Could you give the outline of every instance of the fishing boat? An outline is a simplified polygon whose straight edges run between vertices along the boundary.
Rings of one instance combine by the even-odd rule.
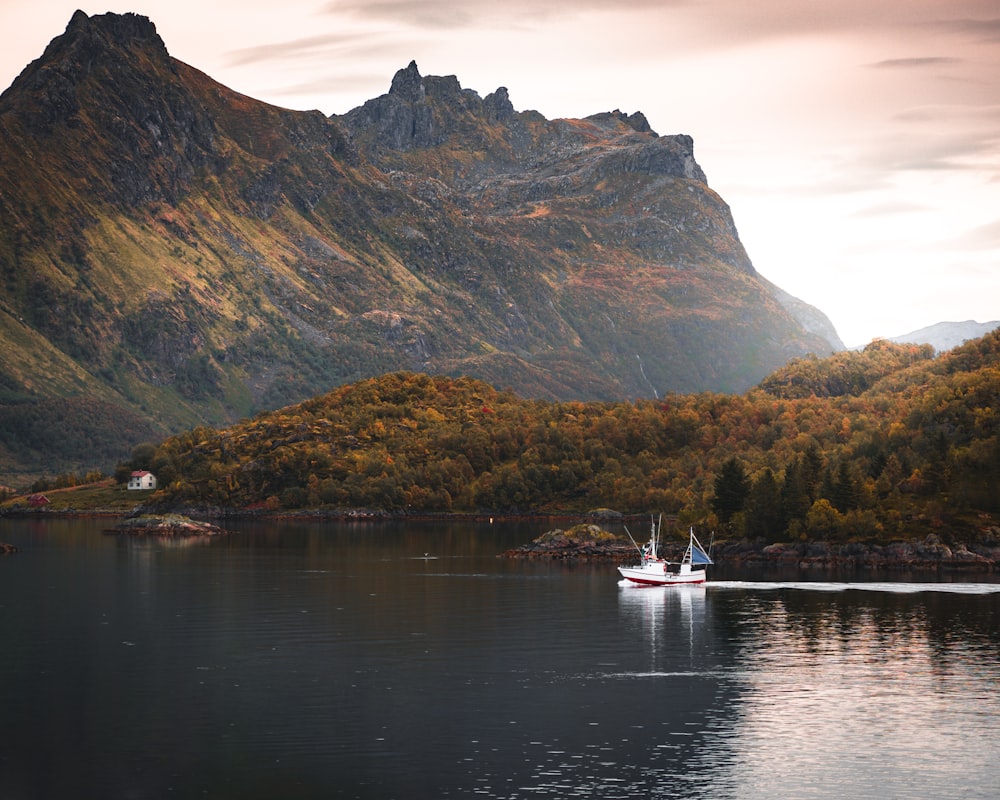
[[[622,578],[635,583],[650,585],[700,584],[706,582],[707,566],[713,563],[709,554],[695,536],[693,527],[690,528],[688,545],[680,561],[676,562],[661,559],[658,554],[660,531],[655,521],[651,523],[650,541],[641,548],[636,545],[641,557],[639,564],[630,566],[619,566],[618,570]]]

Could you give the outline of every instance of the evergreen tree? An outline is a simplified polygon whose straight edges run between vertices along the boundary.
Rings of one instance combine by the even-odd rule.
[[[927,491],[932,492],[945,491],[948,487],[950,476],[949,460],[950,444],[947,437],[943,431],[939,430],[931,441],[930,453],[922,472],[927,483]]]
[[[712,502],[712,507],[723,524],[728,524],[735,514],[743,510],[749,493],[750,486],[743,464],[737,458],[733,457],[724,462],[714,482],[714,496]]]
[[[807,448],[802,457],[801,464],[801,478],[803,487],[811,504],[819,497],[819,490],[824,470],[824,464],[823,459],[816,445],[812,444]]]
[[[830,495],[831,504],[840,512],[844,513],[859,506],[860,494],[860,487],[851,470],[849,463],[845,460],[840,462],[836,475],[832,477]]]
[[[781,503],[781,492],[777,479],[770,468],[765,468],[753,482],[746,502],[746,531],[751,537],[776,538],[785,530]]]
[[[812,502],[810,498],[804,478],[804,471],[801,456],[787,466],[781,488],[781,503],[785,528],[792,519],[805,519]]]

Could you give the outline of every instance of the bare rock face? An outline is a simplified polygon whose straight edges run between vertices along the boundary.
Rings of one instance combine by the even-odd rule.
[[[26,129],[42,138],[69,136],[73,150],[85,151],[103,180],[91,187],[107,200],[131,205],[156,200],[176,202],[190,185],[196,171],[216,162],[214,122],[179,83],[175,65],[150,19],[136,14],[89,16],[77,10],[63,35],[52,41],[42,58],[30,64],[14,84],[17,94],[31,99],[21,109]],[[143,69],[137,69],[134,52],[143,52]]]

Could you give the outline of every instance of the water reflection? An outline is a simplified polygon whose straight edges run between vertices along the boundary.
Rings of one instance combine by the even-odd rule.
[[[971,598],[954,593],[900,591],[891,586],[880,592],[870,587],[863,591],[759,591],[721,592],[740,619],[735,677],[741,685],[741,704],[714,722],[726,744],[722,759],[716,762],[716,783],[731,796],[754,799],[777,796],[877,798],[990,797],[1000,783],[996,746],[980,727],[983,718],[1000,712],[995,690],[1000,673],[995,627],[997,604],[992,587]],[[961,629],[961,642],[950,633]]]
[[[706,635],[706,615],[707,591],[704,585],[658,587],[654,586],[639,586],[619,581],[618,601],[623,624],[635,632],[635,648],[649,653],[650,675],[660,672],[668,666],[675,668],[684,663],[692,664]]]
[[[1000,594],[994,584],[851,584],[797,580],[710,582],[707,586],[655,587],[620,585],[613,566],[498,561],[496,554],[539,533],[476,525],[252,525],[202,546],[105,537],[94,522],[4,522],[3,539],[22,547],[22,554],[0,561],[0,709],[11,736],[0,751],[0,798],[77,796],[295,798],[524,797],[681,798],[993,798],[1000,783],[1000,616]]]

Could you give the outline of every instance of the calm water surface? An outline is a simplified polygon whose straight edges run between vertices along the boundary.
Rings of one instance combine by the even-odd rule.
[[[841,580],[824,575],[735,575],[715,567],[705,588],[620,586],[613,565],[556,565],[496,559],[496,553],[536,537],[545,525],[402,524],[249,524],[223,540],[178,542],[102,535],[106,522],[0,520],[0,539],[22,547],[21,554],[0,559],[0,798],[571,798],[995,798],[1000,795],[1000,585],[982,577],[957,582]]]

